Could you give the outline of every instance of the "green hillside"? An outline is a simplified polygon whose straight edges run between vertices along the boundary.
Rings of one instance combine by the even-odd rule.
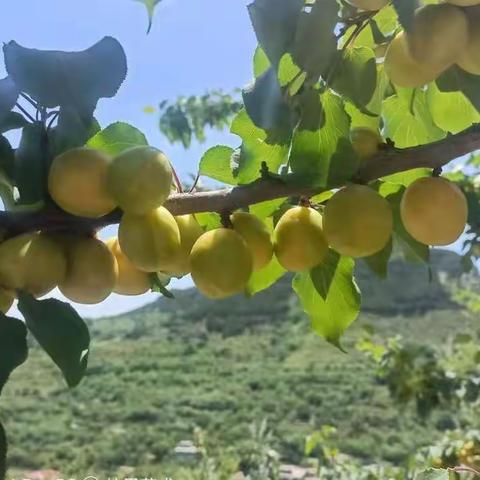
[[[344,354],[314,335],[288,288],[289,278],[251,299],[239,297],[219,302],[209,302],[192,289],[175,292],[176,300],[161,299],[129,314],[89,322],[94,340],[87,379],[76,390],[68,392],[59,374],[43,353],[33,348],[29,361],[14,373],[3,396],[1,414],[10,435],[10,463],[16,471],[53,468],[66,475],[95,474],[114,474],[121,465],[135,466],[135,475],[165,475],[175,471],[177,462],[172,454],[177,441],[192,439],[195,426],[204,430],[210,453],[235,467],[249,447],[251,423],[267,418],[274,433],[274,447],[288,463],[302,460],[305,435],[325,424],[335,425],[341,431],[341,449],[368,461],[381,460],[400,463],[419,446],[430,443],[441,434],[436,427],[448,423],[449,412],[440,412],[423,425],[410,410],[400,412],[391,401],[386,388],[376,383],[371,365],[352,348],[364,325],[372,325],[385,336],[398,333],[410,338],[440,344],[458,330],[465,330],[472,320],[452,299],[451,288],[462,281],[459,258],[455,253],[436,251],[431,272],[421,265],[392,261],[389,281],[376,280],[362,265],[358,271],[358,280],[364,293],[364,313],[345,338],[345,347],[350,353]]]

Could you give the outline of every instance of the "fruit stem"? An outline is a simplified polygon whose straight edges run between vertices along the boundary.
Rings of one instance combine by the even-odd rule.
[[[299,200],[299,205],[305,207],[311,207],[312,205],[310,198],[302,196]]]
[[[432,176],[435,177],[440,177],[442,173],[442,167],[438,167],[432,170]]]
[[[179,193],[183,193],[183,188],[179,178],[175,169],[171,163],[170,161],[170,165],[172,170],[174,181],[174,182]]]
[[[221,222],[224,228],[229,228],[229,229],[233,228],[233,225],[231,221],[231,212],[229,211],[225,211],[221,213]]]

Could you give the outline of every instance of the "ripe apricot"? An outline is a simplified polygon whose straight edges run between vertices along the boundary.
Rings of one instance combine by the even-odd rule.
[[[175,266],[175,261],[180,253],[181,247],[180,231],[173,215],[162,206],[143,215],[137,215],[130,213],[125,213],[121,219],[118,236],[120,247],[130,261],[139,269],[148,272],[168,271]]]
[[[193,246],[197,240],[204,232],[200,225],[198,223],[194,215],[189,214],[174,217],[178,227],[180,235],[181,246],[178,254],[171,266],[166,273],[167,273],[173,276],[180,277],[190,273],[190,254]]]
[[[455,5],[446,4],[431,4],[423,6],[417,10],[412,28],[407,37],[412,57],[426,69],[433,71],[441,72],[454,63],[465,50],[468,44],[468,25],[467,18],[464,12]]]
[[[192,249],[190,257],[191,274],[194,282],[198,289],[207,297],[213,299],[221,299],[242,292],[245,288],[253,270],[253,260],[252,255],[242,237],[232,229],[221,228],[206,232],[197,240]]]
[[[258,217],[246,212],[235,212],[231,217],[233,228],[243,239],[246,243],[253,256],[253,270],[258,271],[270,263],[273,255],[273,245],[270,233],[266,225]]]
[[[64,279],[66,272],[66,261],[64,253],[57,243],[47,235],[36,233],[29,233],[14,237],[0,244],[0,286],[12,289],[23,289],[36,296],[43,296],[54,288]]]
[[[415,181],[406,189],[401,202],[401,217],[407,231],[418,241],[427,245],[440,246],[449,245],[458,239],[463,232],[467,221],[468,209],[466,198],[458,186],[442,177],[424,177]]]
[[[54,201],[65,211],[74,215],[93,218],[100,217],[112,211],[116,206],[112,197],[108,194],[106,184],[107,172],[110,161],[108,156],[97,150],[82,147],[70,150],[56,157],[53,161],[49,172],[48,183],[49,192]]]
[[[172,170],[168,159],[163,152],[151,147],[141,146],[126,150],[114,158],[109,168],[107,180],[109,191],[118,204],[126,213],[143,214],[161,206],[170,194],[172,183]]]
[[[116,259],[118,268],[118,275],[113,292],[123,295],[141,295],[148,291],[151,287],[148,274],[135,267],[121,250],[117,237],[112,237],[105,242],[107,246]]]
[[[301,206],[297,206],[286,211],[276,225],[274,232],[274,247],[276,256],[280,264],[286,269],[292,271],[301,271],[310,269],[321,263],[324,259],[328,251],[328,246],[323,229],[323,220],[321,214],[312,208]]]
[[[387,243],[390,238],[393,227],[393,216],[389,203],[376,192],[367,186],[359,185],[350,185],[338,191],[329,201],[326,206],[324,216],[324,228],[327,239],[332,248],[342,255],[354,257],[364,257],[372,255],[381,250]]]
[[[381,144],[383,143],[383,140],[379,133],[379,132],[367,127],[356,127],[351,130],[350,135],[350,139],[354,150],[360,158],[367,158],[377,153]]]
[[[117,280],[118,270],[116,259],[105,244],[96,238],[83,237],[71,239],[65,243],[65,247],[67,259],[67,272],[64,280],[60,283],[59,288],[63,295],[69,299],[77,303],[88,304],[94,304],[99,303],[106,299],[114,289]]]
[[[431,82],[437,77],[440,72],[435,69],[429,68],[421,64],[414,59],[410,52],[405,33],[401,32],[392,40],[387,50],[384,63],[386,74],[394,84],[401,87],[412,88],[419,87]]]
[[[374,11],[379,10],[384,7],[389,3],[389,0],[348,0],[351,4],[363,10],[370,11]]]
[[[469,40],[465,50],[462,51],[456,62],[462,69],[469,73],[476,75],[480,75],[480,10],[477,8],[473,9],[470,9],[468,16],[467,15],[469,30]]]

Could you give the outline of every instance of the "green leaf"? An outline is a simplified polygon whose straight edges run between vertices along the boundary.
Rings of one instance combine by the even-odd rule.
[[[303,70],[307,72],[309,79],[316,81],[321,75],[326,79],[332,61],[337,53],[337,41],[335,35],[335,29],[339,21],[338,14],[338,5],[336,0],[323,0],[314,4],[309,12],[303,11],[300,16],[292,54],[295,63]]]
[[[304,310],[311,319],[313,329],[328,341],[340,348],[340,339],[344,332],[358,316],[361,302],[361,294],[353,278],[354,262],[351,258],[342,257],[337,261],[330,255],[330,260],[316,268],[325,270],[322,274],[317,270],[316,275],[331,279],[326,297],[322,297],[315,286],[310,272],[303,272],[296,275],[293,281],[293,288],[297,294]]]
[[[312,269],[310,272],[311,279],[317,291],[325,301],[327,299],[330,289],[332,283],[341,257],[338,253],[330,249],[322,264]]]
[[[316,90],[312,88],[306,88],[295,97],[297,105],[297,109],[299,116],[297,131],[307,130],[314,132],[320,129],[324,124],[325,120],[325,116],[321,102],[319,101],[320,97],[319,98],[320,93]]]
[[[8,444],[5,430],[2,423],[0,421],[0,480],[6,480],[7,464],[7,456]]]
[[[100,130],[100,126],[93,116],[93,107],[88,108],[81,110],[75,106],[66,105],[61,107],[59,113],[58,122],[55,128],[49,132],[49,145],[52,158],[70,149],[84,146],[87,141]]]
[[[367,47],[355,47],[347,50],[343,56],[336,72],[333,82],[333,87],[337,92],[351,100],[357,107],[368,110],[367,106],[372,99],[377,86],[377,71],[376,58],[373,50]]]
[[[247,296],[252,296],[268,288],[278,281],[286,272],[274,255],[269,263],[269,264],[260,270],[253,273],[251,276],[246,288],[245,292]],[[272,217],[265,220],[265,224],[272,235],[274,227]],[[251,214],[252,212],[250,208]]]
[[[480,122],[480,114],[465,95],[461,91],[453,92],[441,92],[435,82],[428,85],[427,94],[427,102],[433,120],[438,127],[445,131],[455,134],[471,126],[472,124]]]
[[[387,176],[382,178],[382,180],[387,182],[396,183],[407,187],[416,180],[423,177],[431,175],[431,169],[423,168],[417,168],[415,169],[408,170]]]
[[[87,143],[87,146],[103,151],[111,155],[116,155],[130,148],[138,146],[147,146],[148,144],[146,137],[140,130],[126,123],[121,122],[117,122],[108,126],[89,139]]]
[[[274,256],[269,264],[262,269],[253,273],[246,287],[246,293],[248,296],[252,296],[268,288],[278,281],[286,272],[286,271],[279,263],[275,256]]]
[[[294,134],[290,156],[290,164],[293,172],[299,174],[304,178],[316,183],[321,186],[325,186],[330,182],[339,182],[350,177],[356,171],[358,159],[354,152],[349,141],[350,129],[350,119],[344,108],[342,98],[330,91],[318,95],[317,100],[323,107],[324,122],[321,128],[315,131],[297,130]]]
[[[431,468],[419,473],[415,478],[415,480],[449,480],[452,478],[448,470]]]
[[[79,384],[85,373],[87,367],[90,345],[90,336],[87,326],[71,305],[55,299],[38,300],[23,291],[19,296],[18,308],[24,317],[28,328],[41,346],[61,370],[69,387],[73,387]]]
[[[10,76],[0,80],[0,121],[2,124],[9,115],[16,103],[20,92],[14,81]]]
[[[263,130],[257,127],[249,117],[245,110],[241,110],[236,116],[231,125],[231,133],[239,136],[243,141],[238,161],[238,165],[234,172],[234,176],[239,184],[249,183],[258,178],[262,162],[266,162],[270,172],[277,173],[280,166],[287,161],[287,157],[289,145],[288,139],[278,139],[269,135]]]
[[[28,125],[28,121],[21,114],[17,112],[9,112],[0,122],[0,133],[4,133],[13,130],[22,128]]]
[[[271,200],[251,205],[249,208],[250,213],[260,218],[265,219],[273,215],[280,207],[286,200],[286,198],[279,198],[277,199]]]
[[[390,239],[386,246],[382,250],[371,256],[367,257],[363,259],[370,270],[374,273],[380,278],[385,279],[388,275],[388,265],[392,252],[393,247],[393,243],[391,239]]]
[[[259,77],[255,79],[254,83],[248,86],[242,91],[242,95],[246,111],[253,122],[257,127],[267,131],[290,131],[292,127],[293,123],[292,113],[290,105],[286,102],[278,80],[276,71],[272,67]]]
[[[9,178],[13,178],[14,174],[15,160],[15,151],[6,137],[0,134],[0,169],[4,171]]]
[[[408,99],[397,95],[387,98],[383,103],[383,114],[385,125],[384,132],[384,136],[394,141],[396,148],[404,148],[426,144],[440,139],[444,137],[445,133],[434,124],[428,106],[425,92],[420,90],[416,90],[409,93]]]
[[[25,362],[28,356],[27,335],[27,330],[23,322],[15,318],[9,317],[0,312],[0,394],[12,371]]]
[[[415,14],[415,10],[417,6],[417,0],[393,0],[394,7],[397,12],[400,23],[407,32],[411,30],[413,23]]]
[[[277,76],[281,87],[285,87],[295,80],[301,74],[301,70],[294,62],[291,54],[287,53],[282,56],[278,68],[278,72]]]
[[[148,16],[148,20],[147,35],[150,31],[153,23],[153,19],[155,8],[162,0],[135,0],[138,2],[142,3],[146,8]]]
[[[461,91],[470,101],[477,110],[480,111],[480,76],[474,75],[464,71],[458,66],[454,65],[449,69],[437,78],[436,83],[439,88],[442,92],[454,92]]]
[[[252,24],[259,43],[263,49],[271,64],[276,68],[281,58],[290,48],[294,41],[299,16],[304,4],[304,0],[283,0],[279,3],[278,0],[256,0],[248,6],[248,8]]]
[[[23,130],[19,146],[15,154],[14,179],[20,195],[20,203],[26,205],[33,204],[44,200],[48,194],[47,189],[47,181],[48,171],[51,159],[48,154],[48,139],[46,130],[40,122],[27,125]]]
[[[255,77],[259,77],[269,69],[271,65],[269,60],[261,46],[257,46],[254,56],[253,63],[253,69]]]
[[[234,150],[231,147],[219,145],[211,148],[205,152],[200,161],[199,170],[200,175],[207,176],[215,180],[231,185],[235,185],[237,182],[233,175],[232,155],[234,154]]]
[[[74,106],[82,110],[95,105],[100,98],[113,97],[125,79],[127,71],[125,52],[119,42],[111,37],[106,37],[88,49],[80,52],[43,51],[23,47],[13,41],[3,46],[6,70],[19,89],[28,94],[41,105],[52,108],[62,105]]]
[[[195,213],[195,217],[200,226],[206,231],[217,229],[222,227],[221,217],[218,213],[210,212],[206,212],[202,213]]]

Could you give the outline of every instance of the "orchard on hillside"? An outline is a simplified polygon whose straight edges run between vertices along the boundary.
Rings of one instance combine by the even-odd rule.
[[[188,145],[193,134],[201,137],[204,126],[223,127],[227,122],[241,144],[235,148],[219,145],[207,150],[200,160],[199,174],[229,186],[215,190],[199,190],[196,183],[186,192],[167,154],[149,145],[139,129],[119,122],[102,129],[93,116],[99,99],[113,97],[126,77],[128,67],[122,46],[108,36],[84,52],[42,51],[24,47],[11,40],[3,48],[7,77],[0,82],[0,184],[5,211],[0,213],[0,308],[0,389],[28,354],[26,338],[28,330],[59,367],[71,388],[80,382],[87,368],[90,337],[86,325],[69,305],[53,299],[39,300],[57,286],[65,297],[77,303],[100,303],[113,292],[137,296],[151,289],[171,297],[167,287],[170,278],[190,274],[201,294],[216,300],[239,294],[254,295],[272,285],[288,271],[295,272],[292,286],[318,334],[341,349],[341,336],[359,314],[361,297],[353,276],[355,261],[364,261],[379,276],[386,277],[392,251],[403,251],[407,259],[428,264],[430,247],[452,244],[465,232],[466,266],[480,244],[480,192],[476,174],[480,161],[476,154],[480,140],[480,0],[427,1],[417,11],[413,0],[256,0],[247,8],[259,44],[253,59],[254,81],[242,91],[242,103],[220,96],[218,105],[202,98],[204,108],[188,111],[189,103],[166,108],[159,125],[169,140]],[[96,236],[100,228],[119,223],[118,237],[103,242]],[[3,134],[14,129],[21,130],[21,141],[15,149]],[[6,315],[15,297],[25,322]],[[442,173],[442,167],[465,154],[471,156]]]

